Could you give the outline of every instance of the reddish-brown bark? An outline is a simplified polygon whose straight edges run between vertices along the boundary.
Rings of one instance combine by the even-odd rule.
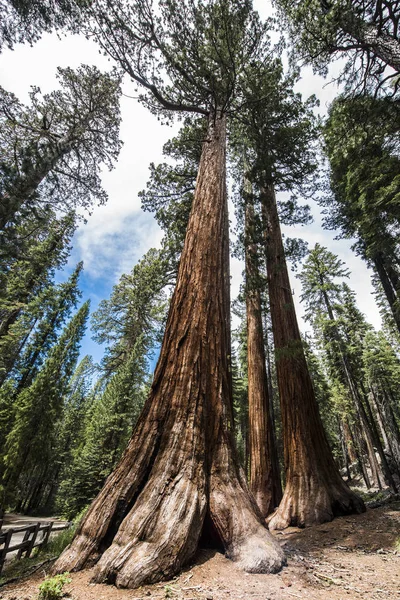
[[[278,509],[269,519],[270,528],[281,529],[290,525],[307,526],[332,520],[335,516],[364,511],[365,507],[361,499],[351,491],[341,477],[332,456],[320,417],[299,331],[285,258],[274,189],[272,184],[268,184],[262,189],[261,198],[265,236],[268,283],[271,316],[274,338],[278,385],[280,397],[285,458],[286,485],[283,497]]]
[[[264,346],[261,299],[260,290],[260,277],[258,266],[257,248],[254,242],[254,211],[250,199],[246,203],[245,219],[246,223],[245,257],[246,265],[246,300],[247,334],[248,398],[249,420],[250,488],[262,513],[266,517],[277,507],[282,497],[282,490],[278,465],[270,406]]]
[[[228,218],[225,173],[225,123],[223,118],[211,120],[201,159],[193,204],[161,351],[150,394],[130,442],[119,464],[92,505],[73,542],[56,563],[56,570],[75,570],[96,562],[95,580],[113,582],[122,587],[135,587],[172,576],[193,557],[201,536],[217,538],[230,558],[246,571],[269,572],[279,570],[284,560],[281,549],[268,532],[248,488],[234,451],[231,428],[232,410],[229,358],[230,351]]]

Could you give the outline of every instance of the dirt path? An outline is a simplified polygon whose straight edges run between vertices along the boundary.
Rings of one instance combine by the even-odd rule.
[[[276,535],[287,552],[288,564],[279,575],[252,575],[243,573],[222,555],[209,550],[200,551],[194,564],[173,581],[133,590],[119,590],[112,586],[90,584],[90,571],[71,575],[73,580],[66,590],[74,600],[152,600],[168,598],[191,600],[290,600],[297,597],[306,600],[345,600],[354,598],[360,600],[400,600],[400,502],[369,511],[362,515],[337,519],[330,523],[303,530],[292,528]],[[33,600],[37,597],[37,589],[44,576],[42,572],[29,580],[0,590],[0,599]]]

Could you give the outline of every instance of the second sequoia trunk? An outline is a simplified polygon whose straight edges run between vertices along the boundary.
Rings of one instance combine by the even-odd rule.
[[[320,417],[299,331],[285,258],[274,188],[270,183],[262,188],[261,199],[265,237],[267,270],[271,317],[275,344],[277,375],[281,406],[283,436],[285,459],[286,485],[283,497],[278,509],[269,520],[270,528],[281,529],[291,525],[303,527],[332,520],[336,516],[364,511],[365,507],[361,499],[351,491],[341,477],[330,450]]]
[[[73,542],[56,563],[56,571],[75,570],[97,562],[94,578],[96,582],[107,581],[122,587],[135,587],[174,576],[193,556],[201,539],[216,540],[239,566],[248,572],[271,572],[279,570],[284,561],[282,550],[266,529],[261,515],[249,491],[234,450],[232,432],[232,405],[229,361],[230,347],[228,222],[225,171],[225,119],[217,116],[211,119],[201,158],[194,199],[178,273],[176,288],[172,299],[163,342],[150,394],[127,449],[120,462],[91,506]]]
[[[245,243],[246,275],[247,350],[248,360],[248,391],[249,425],[250,471],[250,488],[262,513],[265,517],[273,512],[278,505],[282,497],[282,492],[279,469],[270,404],[264,347],[260,286],[260,276],[258,266],[257,246],[254,242],[254,210],[248,197],[246,203],[245,221],[246,237]]]

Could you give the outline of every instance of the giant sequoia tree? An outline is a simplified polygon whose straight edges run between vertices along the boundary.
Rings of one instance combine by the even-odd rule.
[[[299,95],[293,92],[293,79],[284,77],[278,65],[266,71],[264,66],[253,66],[264,74],[262,88],[256,83],[255,72],[248,71],[247,93],[254,98],[260,93],[264,100],[254,109],[250,108],[243,119],[247,126],[247,139],[253,154],[250,174],[259,193],[264,234],[264,242],[271,318],[274,338],[275,357],[282,418],[282,427],[285,456],[286,485],[283,497],[278,509],[268,522],[271,528],[284,528],[291,524],[305,526],[330,520],[338,515],[362,511],[364,506],[360,498],[353,493],[343,481],[334,462],[321,421],[299,331],[284,252],[275,188],[290,191],[306,188],[315,167],[313,152],[312,98],[304,105]],[[288,200],[287,205],[289,212],[296,213],[293,200]],[[271,87],[274,80],[280,84]]]
[[[245,261],[246,283],[245,289],[246,303],[247,333],[247,364],[248,386],[249,437],[250,487],[259,507],[265,517],[269,515],[278,505],[282,497],[282,491],[276,445],[270,393],[265,356],[261,294],[261,281],[258,250],[256,242],[256,221],[254,211],[254,200],[250,185],[245,195]]]
[[[163,1],[159,3],[160,13],[153,12],[149,3],[142,0],[134,3],[102,1],[92,3],[89,9],[92,30],[102,46],[147,93],[142,100],[154,110],[176,110],[203,114],[208,120],[208,128],[202,151],[194,198],[159,360],[150,394],[127,449],[118,465],[93,503],[73,542],[56,563],[57,570],[76,569],[97,561],[95,580],[113,582],[122,587],[132,587],[173,575],[193,556],[201,536],[219,541],[231,558],[242,568],[251,572],[277,571],[283,563],[282,550],[269,534],[249,490],[235,452],[232,436],[232,394],[229,362],[230,352],[229,295],[229,237],[225,167],[226,119],[240,100],[237,76],[250,60],[264,51],[264,29],[248,2],[222,0],[210,3]]]

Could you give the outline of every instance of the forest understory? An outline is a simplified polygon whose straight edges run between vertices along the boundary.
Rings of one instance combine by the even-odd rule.
[[[72,583],[65,587],[66,597],[72,600],[152,600],[168,598],[191,600],[276,600],[296,598],[327,600],[356,599],[379,600],[400,598],[400,499],[398,498],[376,508],[368,508],[366,513],[339,518],[329,523],[303,529],[293,527],[273,534],[284,549],[287,557],[287,564],[280,573],[273,575],[261,575],[244,573],[222,554],[212,549],[200,549],[192,563],[177,577],[172,580],[134,590],[122,590],[109,585],[90,583],[93,569],[71,574]],[[27,579],[9,585],[0,590],[0,600],[33,600],[37,598],[38,587],[46,573],[42,569]]]

